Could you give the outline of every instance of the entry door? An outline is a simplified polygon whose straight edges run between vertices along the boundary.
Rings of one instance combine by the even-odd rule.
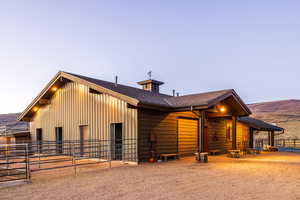
[[[122,151],[123,146],[122,127],[122,123],[114,123],[112,124],[111,125],[111,156],[112,160],[122,160],[122,156],[123,150]]]
[[[62,131],[62,127],[57,127],[55,128],[56,140],[56,152],[59,154],[63,153],[63,146],[62,142],[63,140]]]
[[[204,152],[208,152],[209,150],[209,132],[208,127],[205,127],[204,130]]]
[[[90,150],[88,148],[89,144],[88,146],[89,134],[89,127],[85,125],[86,126],[82,126],[78,127],[80,128],[80,155],[82,156]]]
[[[178,151],[180,155],[191,155],[198,151],[198,121],[197,119],[179,118],[178,121]]]
[[[42,143],[43,139],[42,130],[41,128],[37,128],[36,131],[36,140],[39,146],[39,152],[42,153]]]

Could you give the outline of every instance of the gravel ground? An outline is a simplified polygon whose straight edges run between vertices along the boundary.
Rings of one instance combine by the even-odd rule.
[[[256,156],[250,156],[240,159],[234,159],[223,156],[209,157],[209,164],[203,164],[196,163],[193,158],[187,158],[176,161],[172,161],[164,163],[157,163],[153,164],[147,163],[136,166],[125,165],[121,167],[116,165],[110,169],[105,166],[81,167],[76,177],[72,169],[64,169],[42,172],[33,175],[33,183],[4,188],[0,189],[0,199],[12,200],[27,199],[33,200],[80,199],[102,199],[100,200],[113,199],[158,199],[232,199],[236,200],[243,199],[256,199],[289,200],[300,199],[300,154],[286,153],[274,152],[276,153],[266,153]]]

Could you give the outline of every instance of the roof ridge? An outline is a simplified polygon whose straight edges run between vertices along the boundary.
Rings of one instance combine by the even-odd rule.
[[[186,97],[199,95],[206,94],[214,93],[223,92],[230,92],[234,90],[232,89],[225,89],[223,90],[219,90],[204,92],[198,93],[194,93],[185,95],[177,96],[169,96],[172,97],[177,98],[180,97],[178,98],[182,97]]]
[[[77,74],[66,72],[63,73],[67,73],[67,74],[79,77],[82,77],[95,80],[96,81],[100,81],[111,84],[116,84],[113,82],[104,80],[96,78],[91,77],[78,74]],[[139,88],[135,87],[122,84],[118,83],[117,85],[121,85],[119,86],[135,89],[140,91],[147,92],[151,93],[153,92],[149,91]],[[154,94],[164,96],[171,97],[173,96],[166,94],[162,93],[152,93]]]

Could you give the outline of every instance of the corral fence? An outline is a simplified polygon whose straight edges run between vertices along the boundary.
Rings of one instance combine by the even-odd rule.
[[[274,142],[274,146],[280,148],[291,149],[300,150],[300,139],[275,139]],[[263,148],[264,145],[268,145],[269,144],[268,139],[256,139],[255,142],[255,147],[258,148]]]
[[[31,177],[30,172],[29,158],[28,151],[28,145],[26,144],[1,144],[0,147],[0,183],[11,181],[24,180],[30,181]]]
[[[137,158],[136,139],[123,139],[119,141],[115,140],[80,140],[52,141],[28,142],[24,141],[24,144],[12,144],[0,146],[0,177],[0,181],[3,182],[18,180],[25,180],[30,181],[32,173],[45,170],[50,170],[69,167],[74,169],[76,175],[78,166],[89,165],[103,163],[108,163],[110,168],[113,161],[133,162],[137,162]]]

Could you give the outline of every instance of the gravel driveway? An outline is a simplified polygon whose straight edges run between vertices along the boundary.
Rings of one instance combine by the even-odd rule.
[[[234,159],[223,156],[209,157],[209,164],[203,164],[196,163],[193,158],[185,158],[178,161],[172,161],[164,163],[157,163],[153,164],[147,163],[136,166],[132,166],[128,165],[120,167],[116,166],[110,169],[106,167],[101,167],[97,166],[80,168],[77,176],[74,175],[73,170],[69,169],[64,169],[33,174],[33,183],[0,189],[0,199],[10,199],[17,200],[21,199],[42,200],[70,199],[74,200],[79,199],[99,199],[103,200],[120,199],[128,200],[135,199],[165,199],[232,199],[236,200],[241,199],[266,199],[279,200],[287,199],[291,200],[296,199],[300,199],[300,154],[286,153],[267,153],[256,156],[252,156],[241,159]]]

